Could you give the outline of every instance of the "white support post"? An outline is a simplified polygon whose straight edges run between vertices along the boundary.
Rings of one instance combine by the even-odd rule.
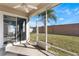
[[[38,19],[37,17],[36,24],[36,42],[38,42],[38,38],[40,38],[38,36],[39,32],[38,23]]]
[[[26,20],[26,43],[27,45],[28,35],[28,17]]]
[[[47,13],[47,9],[46,12],[46,19],[45,23],[46,21],[45,30],[46,42],[46,52],[48,49],[47,38],[48,37],[47,33],[48,35],[47,31],[48,33],[47,28],[47,18],[48,20]]]
[[[29,42],[30,40],[30,28],[28,23],[29,19],[27,19],[26,30],[26,44],[31,42]]]

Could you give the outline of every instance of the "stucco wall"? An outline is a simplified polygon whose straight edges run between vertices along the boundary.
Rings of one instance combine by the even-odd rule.
[[[49,26],[48,29],[48,33],[50,33],[53,34],[51,33],[58,34],[71,35],[75,35],[79,36],[79,24],[68,24],[66,25],[61,25]],[[39,32],[41,33],[45,33],[45,28],[43,27],[39,27]],[[34,33],[36,31],[34,27]]]
[[[0,48],[4,47],[3,46],[3,16],[1,12],[0,13]]]
[[[68,24],[70,25],[66,25],[54,26],[54,33],[62,34],[73,35],[79,35],[79,24]]]

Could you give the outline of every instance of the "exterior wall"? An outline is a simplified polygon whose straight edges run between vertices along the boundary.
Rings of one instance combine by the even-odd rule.
[[[51,33],[58,34],[71,35],[75,35],[79,36],[79,24],[67,24],[65,25],[61,25],[49,26],[48,29],[48,33],[50,33],[53,34]],[[39,27],[39,31],[40,33],[44,33],[45,31],[44,27]],[[34,33],[36,31],[34,28]]]
[[[3,16],[1,12],[0,13],[0,48],[4,47],[3,46]]]

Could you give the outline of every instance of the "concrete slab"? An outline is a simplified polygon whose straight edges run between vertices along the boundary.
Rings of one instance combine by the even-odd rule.
[[[25,47],[22,45],[16,45],[14,46],[8,46],[6,49],[7,52],[10,52],[23,55],[30,56],[47,56],[39,50],[35,48],[35,47],[31,45],[27,45],[27,47]]]

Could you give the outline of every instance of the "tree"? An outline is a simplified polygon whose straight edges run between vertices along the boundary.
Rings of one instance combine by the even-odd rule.
[[[56,23],[57,18],[55,14],[55,11],[51,9],[49,10],[47,10],[47,14],[48,18],[47,21],[50,22],[50,20],[48,19],[54,20]],[[46,22],[45,18],[46,20],[46,12],[45,11],[41,13],[37,16],[42,19],[39,20],[42,21],[44,23],[44,27],[46,25],[45,20]]]

